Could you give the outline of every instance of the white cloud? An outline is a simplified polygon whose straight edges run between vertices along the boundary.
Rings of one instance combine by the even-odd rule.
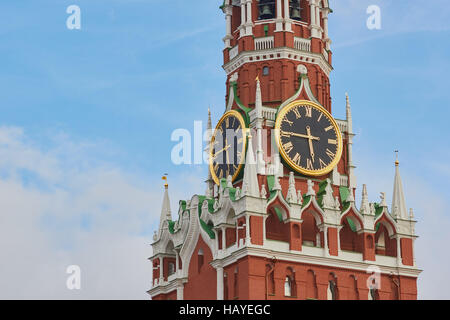
[[[149,289],[151,281],[151,268],[147,259],[151,254],[151,231],[158,222],[162,191],[161,180],[145,182],[145,178],[128,174],[113,164],[90,159],[89,150],[94,144],[74,143],[65,138],[48,150],[38,146],[29,139],[20,128],[2,127],[0,131],[0,250],[1,254],[0,275],[0,298],[82,299],[149,299],[145,292]],[[79,265],[81,269],[81,291],[71,291],[66,288],[66,268],[70,265]],[[201,179],[189,176],[180,179],[180,185],[190,191]],[[181,190],[173,190],[178,196],[185,193]]]

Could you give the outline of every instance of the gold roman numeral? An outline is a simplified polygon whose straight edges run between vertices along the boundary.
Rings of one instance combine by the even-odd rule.
[[[337,144],[337,140],[333,139],[328,139],[328,144],[338,145]]]
[[[326,128],[325,129],[326,133],[327,132],[333,129],[334,128],[332,125]]]
[[[293,124],[294,123],[285,117],[283,120],[283,122],[287,122],[291,127]]]
[[[323,160],[319,158],[320,168],[322,169],[326,167],[326,165],[324,161]]]
[[[295,164],[296,163],[297,166],[300,166],[301,156],[299,153],[296,153],[296,154],[292,160]]]
[[[294,147],[293,146],[292,142],[289,142],[283,145],[284,150],[285,148],[286,153],[290,153]]]
[[[323,116],[323,113],[320,113],[319,118],[318,116],[317,122],[321,122],[320,121]]]
[[[305,116],[311,118],[312,116],[312,107],[310,106],[305,106],[306,113]]]
[[[327,148],[326,150],[326,154],[331,158],[329,159],[334,159],[335,155],[334,153]]]
[[[295,115],[297,119],[301,118],[301,115],[299,111],[298,107],[296,107],[292,109],[295,114]]]
[[[314,170],[313,162],[312,159],[308,158],[307,161],[307,170]]]

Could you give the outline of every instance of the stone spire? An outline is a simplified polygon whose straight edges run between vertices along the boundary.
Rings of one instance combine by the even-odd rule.
[[[348,128],[348,133],[353,133],[352,124],[351,103],[350,105],[349,96],[347,92],[346,94],[346,116]]]
[[[248,140],[248,144],[245,164],[243,182],[243,188],[242,192],[243,196],[259,197],[260,195],[259,185],[257,175],[257,171],[256,164],[253,151],[253,147],[252,138],[249,134]]]
[[[257,76],[256,81],[256,96],[255,105],[256,119],[257,141],[256,157],[257,165],[257,173],[261,175],[265,175],[265,164],[262,143],[262,126],[263,122],[262,105],[262,98],[260,82],[259,78]]]
[[[293,172],[290,172],[289,177],[289,186],[287,196],[286,198],[289,203],[293,203],[297,204],[298,200],[297,193],[295,185],[295,181],[294,174]]]
[[[212,129],[211,112],[209,107],[208,109],[208,120],[207,124],[208,136],[208,142],[210,142],[212,134]]]
[[[170,205],[170,201],[168,193],[168,188],[167,177],[165,176],[162,178],[165,182],[165,186],[164,184],[165,189],[164,193],[162,206],[161,211],[159,229],[159,235],[161,235],[162,229],[165,221],[168,220],[172,220]]]
[[[336,206],[335,199],[333,196],[333,190],[331,184],[331,180],[327,178],[326,182],[327,184],[325,188],[325,193],[323,197],[322,203],[324,208],[330,209],[334,209]]]
[[[356,178],[354,174],[354,171],[355,167],[353,163],[352,156],[352,148],[353,142],[352,142],[354,135],[353,131],[352,118],[351,107],[348,93],[346,93],[346,116],[347,124],[348,146],[348,164],[349,170],[348,185],[350,189],[355,189],[356,187]]]
[[[402,183],[399,170],[399,162],[397,157],[395,164],[395,175],[393,192],[392,205],[391,209],[395,218],[407,219],[408,217],[407,209],[405,201]]]
[[[366,214],[367,215],[371,214],[370,206],[368,196],[367,187],[364,183],[362,191],[362,197],[360,210],[362,214]]]

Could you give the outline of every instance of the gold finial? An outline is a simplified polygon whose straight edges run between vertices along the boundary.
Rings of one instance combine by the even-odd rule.
[[[259,82],[257,81],[261,81],[259,79],[259,75],[258,74],[255,80],[255,81]]]
[[[162,178],[162,180],[166,181],[165,182],[164,186],[167,190],[168,188],[167,178],[168,174],[164,174]]]
[[[396,155],[396,159],[395,164],[397,166],[399,166],[399,162],[398,155],[399,151],[397,150],[395,150]]]

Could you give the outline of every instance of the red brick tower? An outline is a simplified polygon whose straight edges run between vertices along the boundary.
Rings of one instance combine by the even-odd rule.
[[[362,189],[362,201],[358,209],[355,203],[356,180],[352,158],[352,142],[353,136],[351,110],[348,95],[346,101],[346,120],[339,120],[332,117],[329,75],[332,69],[330,43],[328,36],[328,15],[331,11],[327,0],[225,0],[221,7],[226,17],[224,66],[227,76],[226,110],[210,141],[211,162],[205,195],[195,195],[189,200],[180,202],[177,221],[172,221],[166,184],[159,229],[154,235],[152,263],[153,267],[153,285],[148,293],[155,299],[416,299],[418,270],[414,259],[415,223],[412,210],[407,212],[398,163],[396,160],[393,202],[390,210],[382,193],[380,203],[369,203],[366,185]],[[233,131],[237,136],[220,147],[218,142],[224,129]],[[242,159],[242,163],[217,163],[222,154],[224,159]]]

